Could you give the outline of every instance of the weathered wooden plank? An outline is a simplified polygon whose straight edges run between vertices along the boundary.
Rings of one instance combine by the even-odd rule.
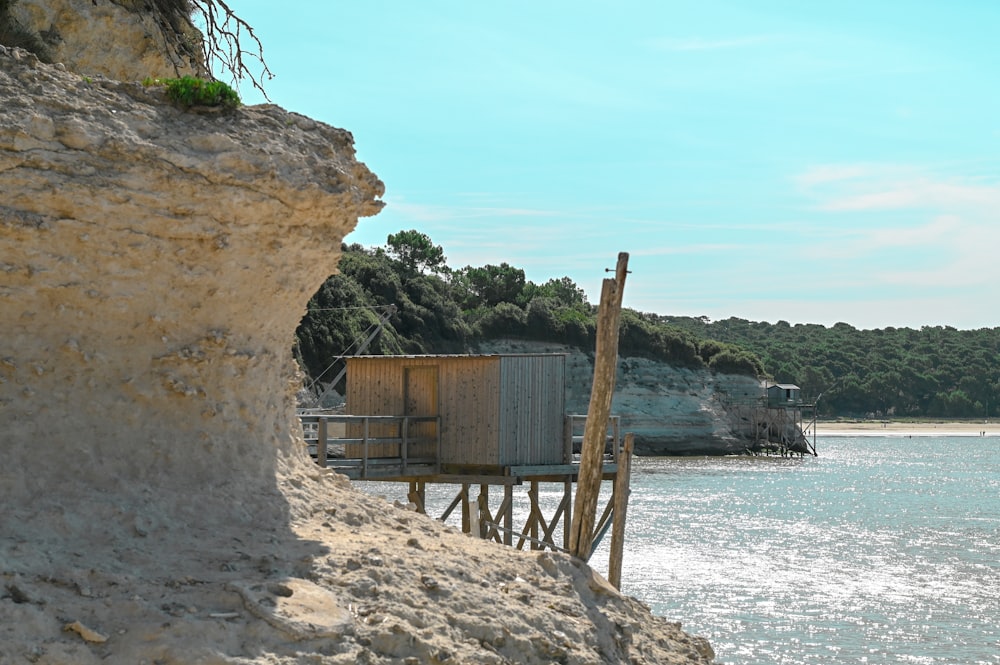
[[[566,548],[558,546],[551,542],[539,539],[526,535],[527,531],[522,531],[519,535],[520,540],[517,549],[522,549],[523,543],[525,541],[529,541],[532,545],[531,550],[543,550],[547,547],[551,548],[553,551],[568,552]],[[501,525],[491,524],[490,526],[505,532],[507,530],[500,526]]]
[[[417,507],[417,512],[426,514],[425,503],[425,493],[426,483],[415,481],[411,481],[409,484],[410,490],[408,493],[408,500]]]
[[[513,466],[509,467],[509,475],[524,478],[528,478],[544,476],[551,477],[564,475],[577,477],[580,467],[578,464],[553,464],[549,465]],[[606,478],[615,474],[617,470],[617,465],[608,463],[598,468],[598,473]],[[557,480],[563,480],[559,477]]]
[[[473,524],[478,524],[478,520],[473,520],[473,505],[470,499],[469,490],[470,484],[463,482],[461,495],[463,499],[462,506],[462,529],[463,533],[471,533]]]
[[[457,506],[462,502],[465,497],[465,486],[463,486],[456,496],[445,510],[439,520],[445,522]]]

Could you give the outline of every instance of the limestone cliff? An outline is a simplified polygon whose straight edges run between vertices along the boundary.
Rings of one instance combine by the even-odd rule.
[[[285,386],[294,373],[290,352],[294,329],[309,296],[336,265],[341,239],[355,227],[358,218],[378,212],[383,185],[364,165],[355,161],[351,134],[273,106],[244,108],[228,114],[198,114],[179,110],[165,101],[163,90],[101,79],[91,80],[41,64],[27,52],[3,49],[0,58],[0,218],[0,401],[5,468],[23,470],[0,478],[5,496],[32,494],[53,483],[68,486],[113,482],[119,475],[143,483],[147,491],[182,480],[194,486],[216,476],[215,465],[233,466],[229,491],[252,499],[263,486],[273,490],[275,452],[292,455],[294,411]],[[65,448],[38,456],[42,445],[62,441]]]
[[[620,356],[611,413],[620,417],[623,431],[634,433],[637,455],[722,455],[743,453],[746,447],[745,432],[739,427],[725,403],[727,397],[755,396],[761,392],[759,382],[752,377],[716,374],[708,370],[690,370],[643,358]],[[580,350],[566,346],[526,341],[493,341],[476,349],[481,352],[566,353],[567,413],[586,414],[593,380],[593,359]]]
[[[68,70],[89,76],[99,75],[122,81],[138,81],[148,77],[170,77],[203,73],[200,33],[183,10],[184,2],[136,2],[132,0],[15,0],[11,7],[11,17],[22,29],[35,36],[51,63],[62,63]]]

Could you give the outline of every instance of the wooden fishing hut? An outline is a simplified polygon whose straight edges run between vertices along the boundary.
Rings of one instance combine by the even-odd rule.
[[[767,402],[769,408],[780,408],[801,406],[802,402],[800,394],[801,390],[797,385],[791,384],[775,383],[777,384],[767,384],[765,389]]]
[[[801,388],[794,384],[765,382],[763,403],[754,411],[754,429],[758,437],[749,451],[753,454],[768,454],[775,453],[784,456],[812,454],[816,456],[815,431],[815,422],[805,425],[803,419],[803,411],[814,409],[814,405],[805,403],[801,397]],[[811,443],[809,439],[810,434],[814,437]]]
[[[353,479],[409,483],[408,499],[425,513],[425,490],[429,483],[447,483],[461,487],[440,520],[445,521],[460,505],[463,531],[519,548],[568,550],[573,488],[579,472],[579,460],[574,458],[573,443],[581,441],[586,416],[565,414],[565,354],[467,355],[357,356],[348,358],[345,414],[300,412],[309,449],[321,466],[331,467]],[[602,464],[601,479],[625,484],[615,490],[594,530],[594,549],[613,522],[613,502],[627,496],[627,473],[619,474],[619,459],[622,449],[617,417],[610,418],[607,430],[607,450]],[[563,498],[553,514],[545,515],[539,503],[539,483],[561,483]],[[531,510],[522,528],[515,528],[513,521],[514,487],[526,486]],[[497,507],[490,503],[490,488],[502,489],[503,497]],[[563,525],[562,543],[556,544],[559,523]],[[479,496],[474,502],[470,488],[479,485]]]
[[[445,473],[469,472],[495,474],[522,465],[554,465],[569,462],[564,445],[565,381],[565,356],[561,354],[523,355],[362,356],[348,359],[347,409],[351,414],[386,416],[420,416],[439,420],[413,423],[422,439],[437,439],[436,462]],[[375,449],[374,456],[398,457],[399,447],[392,444]],[[356,443],[349,450],[355,453],[362,452]],[[426,440],[419,450],[429,453]]]

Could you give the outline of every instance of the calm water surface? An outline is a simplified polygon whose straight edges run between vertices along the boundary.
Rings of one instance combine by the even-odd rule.
[[[647,602],[655,613],[682,622],[687,631],[710,638],[720,663],[749,665],[855,663],[1000,664],[1000,438],[881,437],[835,438],[819,438],[819,458],[638,458],[634,464],[622,590]],[[591,561],[596,569],[607,571],[606,542]],[[547,490],[546,502],[558,503],[560,489],[553,485]]]
[[[647,601],[657,614],[681,620],[688,630],[709,637],[722,663],[1000,663],[1000,438],[878,438],[821,438],[818,458],[787,460],[768,458],[639,459],[629,508],[627,571],[622,590]]]

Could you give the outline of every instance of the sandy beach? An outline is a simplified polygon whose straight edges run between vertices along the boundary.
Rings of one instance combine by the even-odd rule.
[[[816,434],[821,437],[898,436],[980,437],[985,436],[1000,436],[1000,425],[994,420],[960,421],[872,421],[821,421],[817,423]]]

